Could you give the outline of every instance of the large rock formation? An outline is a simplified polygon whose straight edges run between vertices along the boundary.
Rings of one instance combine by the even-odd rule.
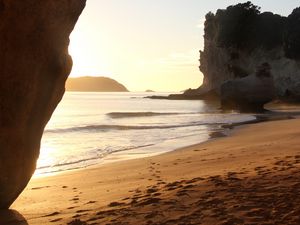
[[[36,168],[36,161],[39,155],[40,142],[44,128],[56,106],[63,96],[65,82],[72,66],[72,60],[68,53],[69,36],[75,24],[85,5],[85,0],[24,0],[20,1],[0,0],[0,98],[0,209],[8,208],[26,186]]]
[[[261,13],[260,8],[249,2],[241,4],[230,6],[224,10],[219,10],[214,14],[210,12],[206,16],[204,42],[204,51],[200,51],[200,69],[204,76],[204,81],[202,86],[194,91],[199,95],[212,91],[220,94],[221,85],[228,80],[233,80],[242,78],[255,73],[257,67],[266,62],[270,65],[276,91],[276,96],[280,98],[300,100],[300,8],[296,8],[289,17],[284,17],[268,12]]]
[[[221,85],[221,94],[220,92],[221,100],[221,105],[223,109],[234,109],[246,112],[258,111],[262,112],[264,111],[263,106],[274,98],[275,92],[273,77],[270,72],[270,67],[268,63],[263,63],[257,70],[255,74],[252,74],[245,77],[227,81]]]

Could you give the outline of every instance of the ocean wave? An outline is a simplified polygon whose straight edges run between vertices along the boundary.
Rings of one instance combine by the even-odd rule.
[[[136,125],[91,125],[74,127],[66,128],[51,129],[47,129],[43,132],[45,133],[57,133],[78,132],[96,132],[101,131],[122,130],[140,130],[161,129],[168,129],[173,128],[188,127],[204,125],[211,125],[212,123],[198,122],[194,122],[192,123],[183,124],[171,125],[162,125],[158,126],[158,125],[151,126],[147,126],[141,125],[142,126]],[[215,125],[222,125],[226,123],[224,123],[213,123]]]
[[[71,168],[68,169],[74,169],[83,167],[78,165],[80,164],[89,162],[87,165],[94,165],[89,163],[91,162],[89,161],[93,161],[102,159],[106,156],[110,154],[115,153],[141,148],[148,147],[155,145],[156,144],[143,144],[145,145],[132,146],[128,146],[123,148],[117,149],[100,149],[96,150],[98,153],[96,155],[79,159],[78,158],[71,161],[63,162],[58,162],[50,165],[40,166],[37,167],[38,172],[42,172],[40,171],[43,170],[51,168],[51,172],[57,172],[66,169],[59,169],[59,168],[67,166]]]
[[[94,157],[82,159],[69,162],[65,162],[59,163],[52,165],[42,166],[36,168],[39,170],[48,168],[59,167],[66,166],[76,164],[83,162],[85,162],[93,160],[99,159],[98,155],[97,157]]]
[[[105,114],[111,118],[120,118],[137,117],[143,117],[160,116],[172,115],[187,114],[191,114],[189,113],[166,113],[148,112],[113,112]]]

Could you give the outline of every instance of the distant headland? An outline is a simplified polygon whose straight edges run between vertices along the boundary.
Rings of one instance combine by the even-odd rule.
[[[156,92],[154,90],[148,89],[146,90],[144,91],[146,92]]]
[[[66,91],[72,91],[91,92],[128,92],[128,89],[123,85],[118,82],[117,81],[107,77],[99,77],[83,76],[85,77],[72,78],[68,78],[68,79],[66,83]]]

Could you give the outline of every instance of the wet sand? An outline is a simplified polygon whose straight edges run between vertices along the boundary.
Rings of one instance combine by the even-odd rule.
[[[224,225],[239,224],[300,224],[300,119],[267,122],[235,128],[231,135],[157,156],[106,164],[91,168],[67,172],[50,177],[34,178],[19,198],[11,208],[17,211],[19,224],[39,225],[44,224],[154,224],[220,224]],[[1,212],[0,217],[0,224],[7,224],[3,221],[14,221],[16,212]]]

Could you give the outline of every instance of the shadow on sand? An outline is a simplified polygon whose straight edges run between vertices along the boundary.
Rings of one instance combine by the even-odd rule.
[[[28,225],[28,224],[26,220],[20,213],[15,210],[0,210],[0,225]]]

